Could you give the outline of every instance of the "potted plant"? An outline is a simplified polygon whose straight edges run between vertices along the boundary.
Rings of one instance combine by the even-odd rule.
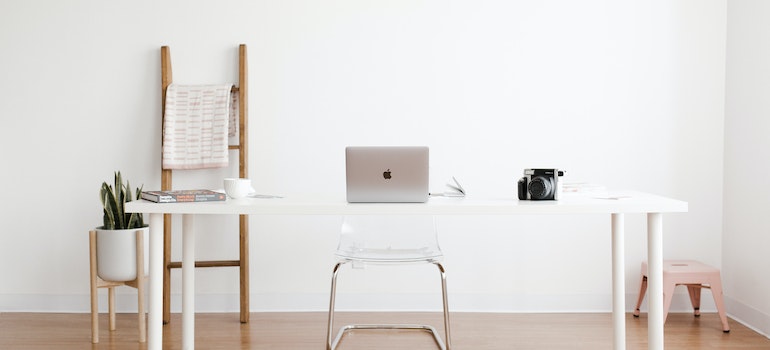
[[[97,275],[105,281],[130,281],[136,279],[136,230],[143,230],[145,251],[148,252],[148,226],[144,224],[142,213],[125,213],[124,207],[127,202],[141,198],[142,187],[137,188],[134,195],[127,180],[124,186],[121,174],[118,170],[114,175],[114,186],[103,181],[100,191],[100,197],[103,208],[103,226],[96,228],[97,249]],[[145,254],[145,272],[148,264],[147,258],[149,254]]]

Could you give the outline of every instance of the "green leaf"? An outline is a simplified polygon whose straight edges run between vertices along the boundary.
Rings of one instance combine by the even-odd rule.
[[[114,204],[116,208],[116,226],[119,229],[127,229],[127,224],[123,204],[125,201],[125,195],[122,177],[119,171],[115,175],[115,185],[114,189],[115,193],[115,200]]]
[[[115,229],[115,214],[111,199],[112,195],[109,185],[105,182],[102,186],[100,194],[101,201],[103,205],[103,224],[104,229]]]

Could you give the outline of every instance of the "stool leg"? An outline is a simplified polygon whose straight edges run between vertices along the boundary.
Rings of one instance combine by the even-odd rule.
[[[711,289],[712,295],[720,318],[722,323],[723,328],[723,332],[728,333],[730,330],[727,320],[725,308],[723,300],[723,293],[721,283],[721,278],[718,278],[715,283],[712,280]]]
[[[700,304],[702,285],[687,285],[687,286],[690,297],[691,303],[693,307],[694,311],[694,316],[700,316]]]
[[[665,323],[671,305],[676,284],[671,283],[667,283],[664,279],[664,306],[664,313],[663,322]]]
[[[647,277],[643,275],[642,276],[641,281],[640,286],[641,284],[638,300],[636,306],[632,316],[639,317],[640,313],[640,307],[642,303],[646,293],[647,287]]]

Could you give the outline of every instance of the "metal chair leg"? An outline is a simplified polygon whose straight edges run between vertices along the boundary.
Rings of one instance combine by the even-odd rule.
[[[446,274],[445,270],[443,266],[440,262],[434,261],[433,263],[437,266],[440,272],[441,278],[442,288],[443,310],[444,318],[445,336],[445,340],[446,350],[451,350],[450,323],[449,319],[448,298],[446,278]]]
[[[337,335],[332,340],[333,334],[334,313],[336,296],[336,286],[338,274],[341,266],[349,261],[343,261],[338,263],[334,266],[332,278],[328,319],[326,349],[329,350],[335,350],[345,333],[349,331],[365,329],[366,330],[377,329],[398,330],[396,329],[409,330],[420,330],[430,332],[438,346],[442,350],[451,350],[450,335],[450,326],[448,304],[448,299],[445,269],[441,263],[436,261],[432,261],[438,268],[441,276],[443,307],[445,334],[445,340],[441,339],[437,331],[434,327],[427,325],[403,324],[361,324],[347,325],[341,328]]]
[[[336,293],[336,285],[337,277],[340,267],[346,262],[338,262],[333,269],[332,282],[331,284],[330,301],[328,318],[327,335],[327,342],[326,349],[329,350],[336,348],[336,344],[338,340],[333,343],[332,342],[333,323]]]

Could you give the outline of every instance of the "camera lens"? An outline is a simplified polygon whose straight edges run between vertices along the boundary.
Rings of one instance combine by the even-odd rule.
[[[531,180],[528,186],[529,192],[532,199],[547,199],[552,197],[553,186],[551,178],[549,178],[542,176],[534,176]]]

